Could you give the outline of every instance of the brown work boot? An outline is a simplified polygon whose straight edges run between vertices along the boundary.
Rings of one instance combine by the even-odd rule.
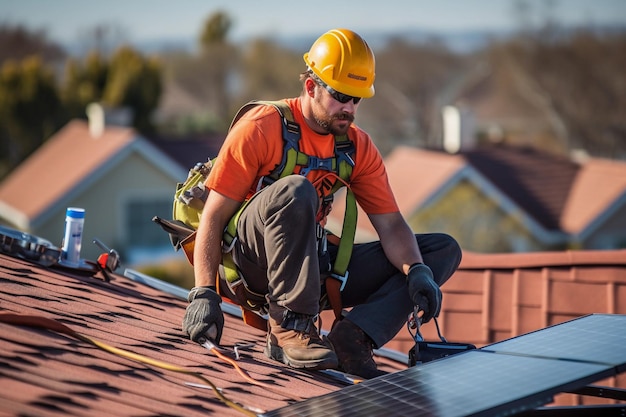
[[[373,343],[369,336],[353,323],[344,318],[344,319],[336,323],[327,338],[331,343],[339,360],[339,369],[347,373],[369,379],[386,374],[386,373],[377,369],[377,366],[373,358]]]
[[[333,350],[322,341],[315,326],[313,317],[277,309],[270,306],[267,341],[265,353],[270,358],[286,364],[294,368],[304,368],[314,370],[336,368],[338,364],[337,357]]]

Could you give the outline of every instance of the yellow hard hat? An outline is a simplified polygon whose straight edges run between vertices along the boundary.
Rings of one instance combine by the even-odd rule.
[[[368,98],[374,96],[375,62],[374,55],[366,42],[356,33],[347,29],[333,29],[320,36],[313,44],[308,52],[304,54],[304,60],[307,65],[322,81],[335,90],[344,94],[356,97]]]

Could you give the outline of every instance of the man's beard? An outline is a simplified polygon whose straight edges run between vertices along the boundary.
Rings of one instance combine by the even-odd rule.
[[[342,113],[331,115],[324,113],[322,114],[314,109],[313,112],[313,117],[316,123],[328,134],[332,134],[336,136],[341,136],[347,134],[349,127],[354,121],[354,116],[350,114],[346,113]],[[340,128],[333,125],[334,120],[346,120],[351,122],[345,126]],[[321,104],[317,109],[322,109]],[[319,104],[319,101],[316,102]]]

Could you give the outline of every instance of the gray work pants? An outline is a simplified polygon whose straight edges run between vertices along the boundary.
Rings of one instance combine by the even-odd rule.
[[[235,245],[233,255],[235,261],[251,290],[267,295],[269,302],[301,314],[315,315],[319,313],[320,298],[324,293],[318,262],[316,233],[317,193],[311,183],[302,176],[292,175],[277,181],[259,193],[242,213],[237,226],[238,240]],[[395,336],[404,325],[414,306],[407,292],[406,276],[388,261],[379,242],[355,244],[348,268],[349,278],[342,294],[343,307],[354,307],[345,316],[372,338],[376,347],[381,347]],[[432,270],[436,282],[440,286],[452,275],[460,263],[461,251],[456,241],[446,234],[417,234],[416,238],[425,262]],[[332,263],[336,257],[337,247],[330,243],[328,248]]]

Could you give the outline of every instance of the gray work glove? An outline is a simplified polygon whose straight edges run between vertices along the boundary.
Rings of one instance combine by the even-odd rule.
[[[189,335],[190,339],[201,344],[201,338],[205,337],[215,344],[219,344],[224,326],[224,317],[220,305],[222,299],[212,287],[193,287],[187,296],[190,303],[187,308],[182,324],[182,329]]]
[[[440,312],[442,300],[442,294],[440,289],[434,280],[433,274],[430,268],[426,265],[422,263],[416,263],[411,266],[407,275],[407,282],[409,295],[415,305],[424,312],[422,318],[422,323],[425,323],[438,316]]]

